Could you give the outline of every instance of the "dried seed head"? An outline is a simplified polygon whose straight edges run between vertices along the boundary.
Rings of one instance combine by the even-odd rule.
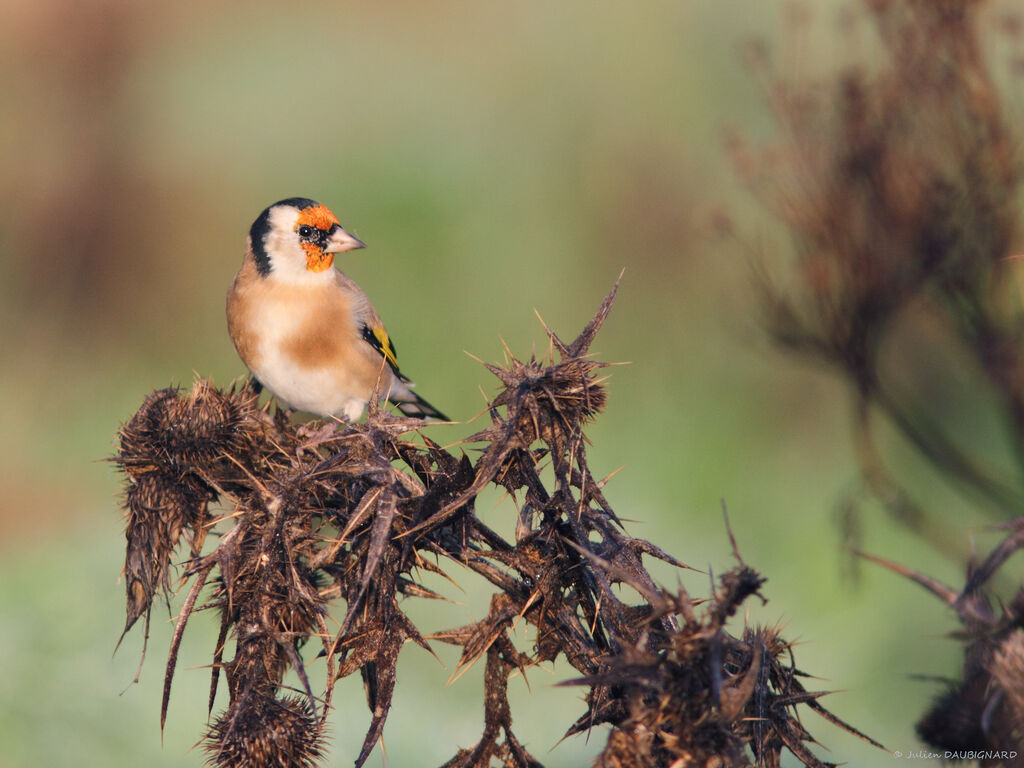
[[[247,702],[245,707],[230,707],[215,720],[205,737],[205,747],[208,765],[214,768],[267,768],[271,766],[287,766],[295,768],[314,768],[322,754],[323,723],[314,718],[305,700],[293,697],[283,699],[263,698]]]
[[[1002,694],[1001,716],[1009,739],[1016,743],[1024,743],[1024,631],[1016,628],[1002,641],[994,652],[989,668],[994,684]]]
[[[916,728],[917,733],[924,743],[939,749],[952,751],[965,750],[974,750],[987,743],[979,715],[983,704],[983,693],[979,691],[970,691],[968,686],[957,686],[948,689],[936,698],[927,712],[917,723]]]
[[[491,405],[492,426],[467,440],[489,444],[475,463],[428,440],[413,443],[402,436],[423,424],[370,407],[365,424],[295,427],[281,411],[273,420],[258,410],[253,391],[219,392],[201,380],[184,396],[173,388],[153,394],[123,431],[118,462],[127,474],[129,623],[148,611],[182,537],[189,537],[193,556],[184,573],[192,582],[177,621],[165,671],[161,724],[166,714],[182,636],[190,615],[205,608],[219,612],[220,628],[211,666],[210,707],[223,677],[231,702],[209,728],[204,744],[210,766],[314,766],[322,758],[323,730],[318,701],[329,709],[336,679],[359,672],[373,717],[354,764],[363,765],[382,734],[397,682],[397,661],[408,640],[429,651],[427,639],[402,610],[402,596],[439,597],[416,581],[419,570],[445,575],[439,556],[473,570],[496,587],[489,614],[480,621],[430,636],[463,648],[457,673],[485,658],[484,734],[473,748],[460,751],[449,764],[540,768],[513,732],[507,680],[541,661],[562,657],[587,678],[589,712],[572,727],[578,733],[599,722],[616,725],[602,765],[740,765],[746,744],[769,765],[787,745],[807,766],[820,766],[803,745],[810,738],[787,713],[807,695],[793,683],[794,671],[777,661],[789,648],[776,637],[731,638],[723,624],[763,581],[743,564],[723,576],[701,620],[687,594],[661,594],[643,564],[643,554],[686,567],[653,544],[627,536],[589,468],[583,427],[605,406],[606,393],[587,350],[613,304],[614,289],[571,345],[548,333],[559,362],[518,361],[492,370],[506,386]],[[522,498],[515,542],[509,542],[475,516],[475,495],[493,483]],[[213,525],[206,506],[220,495],[231,504],[230,525],[207,554],[201,551],[203,532]],[[327,668],[323,696],[315,695],[303,656],[318,639]],[[783,735],[766,739],[746,723],[766,720],[763,712],[748,713],[751,701],[770,701],[781,714],[770,721]],[[530,654],[517,649],[509,632],[521,620],[537,633]],[[297,673],[306,697],[278,698],[288,668]],[[626,606],[612,586],[616,583],[630,584],[645,601]],[[346,615],[334,632],[326,619],[331,601],[345,601]],[[552,462],[553,487],[538,474],[543,461]]]
[[[570,356],[557,363],[543,366],[534,361],[524,363],[514,358],[506,369],[487,366],[505,383],[505,389],[491,403],[491,408],[506,407],[509,427],[526,446],[540,439],[557,451],[561,451],[569,440],[580,435],[584,425],[588,423],[604,408],[607,398],[605,388],[593,377],[593,371],[607,364]]]
[[[176,388],[162,389],[147,397],[140,409],[121,431],[121,449],[117,458],[132,479],[146,472],[161,469],[175,469],[182,471],[240,449],[247,435],[257,424],[252,418],[257,410],[255,393],[244,388],[241,392],[222,393],[203,379],[197,379],[191,391],[184,395]]]
[[[158,589],[169,589],[169,566],[183,534],[188,532],[193,555],[199,554],[204,536],[208,504],[218,496],[203,476],[214,462],[227,455],[240,456],[259,441],[256,395],[249,389],[224,394],[202,379],[197,379],[191,391],[183,396],[177,388],[162,389],[147,397],[139,410],[120,432],[120,449],[114,460],[130,479],[125,492],[127,550],[124,571],[127,596],[126,631],[142,615],[147,612]]]
[[[941,693],[916,726],[918,734],[927,745],[946,751],[987,749],[997,751],[1014,749],[1024,741],[1024,644],[1024,632],[1020,628],[1024,619],[1024,590],[1020,590],[999,612],[993,609],[993,597],[985,587],[1010,556],[1024,546],[1024,517],[1001,525],[1008,533],[980,563],[969,563],[964,587],[958,592],[928,576],[875,556],[861,555],[921,585],[955,611],[964,629],[960,636],[965,642],[961,680]]]

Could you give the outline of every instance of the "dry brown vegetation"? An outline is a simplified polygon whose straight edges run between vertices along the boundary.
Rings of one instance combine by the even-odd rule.
[[[570,345],[548,332],[557,361],[511,360],[503,367],[487,365],[503,386],[488,408],[491,424],[464,441],[483,450],[476,462],[443,448],[418,431],[425,423],[371,407],[366,423],[295,427],[280,411],[270,416],[249,387],[224,392],[198,379],[189,393],[167,388],[150,395],[122,432],[118,463],[127,476],[127,630],[142,616],[147,624],[155,597],[176,589],[171,567],[181,544],[191,552],[180,583],[189,585],[169,651],[161,719],[165,718],[180,640],[194,610],[213,610],[220,615],[220,634],[212,655],[211,709],[222,676],[231,699],[204,737],[209,764],[216,766],[313,766],[324,755],[324,723],[336,679],[359,672],[373,718],[355,763],[362,765],[381,736],[396,687],[396,659],[407,640],[429,650],[431,640],[461,647],[460,669],[479,660],[485,665],[484,732],[476,746],[458,751],[446,766],[540,766],[514,734],[506,688],[509,675],[543,662],[568,663],[579,675],[571,684],[587,687],[586,710],[567,726],[567,736],[607,724],[611,729],[599,766],[775,766],[787,748],[809,767],[827,766],[812,753],[796,709],[804,705],[854,733],[819,704],[820,692],[806,690],[789,645],[774,628],[749,626],[732,635],[725,625],[747,599],[760,596],[764,578],[742,561],[713,580],[713,594],[703,599],[658,587],[643,564],[643,555],[686,566],[650,542],[628,536],[588,466],[585,427],[606,403],[600,363],[587,350],[613,304],[614,290],[585,329]],[[481,575],[494,589],[488,614],[472,624],[427,635],[403,612],[398,598],[440,599],[417,578],[456,565]],[[476,517],[474,499],[487,486],[498,486],[518,500],[514,540],[508,541]],[[311,655],[326,656],[326,682],[315,687],[306,670]],[[509,630],[522,619],[531,627],[530,652],[517,649]],[[289,667],[297,672],[306,695],[283,695],[282,679]],[[328,613],[344,608],[338,632],[328,630]],[[216,501],[230,511],[218,519],[210,510]],[[553,481],[542,482],[543,465],[550,465]]]
[[[188,586],[168,657],[162,717],[166,712],[181,637],[194,610],[216,611],[221,629],[213,655],[210,709],[223,676],[230,699],[204,736],[208,759],[215,766],[319,765],[325,752],[323,725],[336,679],[359,672],[373,720],[355,760],[361,766],[380,737],[396,687],[396,663],[403,644],[449,643],[462,649],[459,670],[478,661],[485,665],[484,732],[475,746],[458,751],[446,766],[538,766],[514,733],[506,689],[509,676],[545,661],[571,665],[586,693],[586,709],[566,729],[569,736],[607,725],[609,737],[598,766],[778,766],[786,749],[806,766],[824,766],[797,712],[806,707],[856,734],[822,707],[776,628],[728,625],[745,601],[760,597],[765,579],[736,555],[737,564],[712,579],[711,595],[701,598],[657,586],[644,565],[643,555],[686,567],[654,544],[628,535],[588,467],[585,427],[602,409],[607,394],[589,347],[612,305],[614,290],[578,338],[568,345],[549,332],[554,358],[487,366],[502,385],[487,409],[492,423],[463,441],[482,452],[476,460],[430,441],[421,422],[371,407],[366,424],[298,427],[260,407],[250,387],[221,392],[200,378],[189,393],[169,388],[152,394],[123,430],[117,462],[126,474],[128,631],[160,595]],[[1010,278],[1020,246],[1018,145],[980,42],[979,19],[989,4],[967,0],[865,0],[862,14],[877,33],[878,60],[809,86],[776,77],[760,48],[750,58],[782,131],[782,141],[759,153],[737,138],[731,146],[739,172],[791,234],[797,259],[791,278],[761,280],[760,288],[770,334],[783,348],[831,366],[851,384],[853,434],[863,487],[843,503],[844,532],[852,550],[859,544],[861,503],[873,497],[897,522],[953,558],[964,554],[962,525],[929,509],[894,468],[876,436],[881,421],[1007,534],[985,558],[969,560],[964,587],[955,590],[908,567],[868,555],[925,587],[950,607],[963,627],[964,667],[917,722],[921,740],[940,751],[996,751],[983,765],[1024,765],[1024,589],[1000,602],[994,585],[1007,560],[1024,544],[1024,318]],[[944,354],[906,354],[906,339],[950,351],[977,377],[976,389],[998,412],[1015,466],[1000,466],[949,429],[941,404],[906,382],[910,359],[949,360]],[[423,573],[446,574],[454,564],[478,574],[494,589],[488,613],[473,624],[439,632],[422,632],[401,609],[399,598],[441,599],[421,582]],[[477,494],[495,486],[515,497],[517,516],[511,541],[487,526],[474,513]],[[519,621],[531,628],[528,652],[515,646],[509,629]],[[326,680],[316,685],[305,669],[313,656],[326,657]],[[1020,20],[1005,17],[1001,31],[1019,48]],[[302,693],[287,693],[281,681],[289,668],[300,676]],[[180,579],[171,567],[184,546],[190,554]],[[339,630],[329,631],[330,613],[338,612]]]
[[[1024,589],[1010,588],[1011,598],[995,609],[994,575],[1024,541],[1024,317],[1013,279],[1019,248],[1020,168],[1019,145],[985,54],[981,25],[1007,39],[1017,58],[1009,62],[1010,79],[1020,76],[1020,17],[984,15],[990,3],[961,0],[873,0],[863,3],[864,17],[876,31],[880,57],[870,66],[854,66],[827,83],[797,83],[774,76],[762,50],[752,49],[752,58],[784,138],[759,155],[738,140],[732,145],[739,170],[792,236],[797,262],[787,288],[766,277],[759,283],[771,335],[783,348],[831,366],[851,384],[854,440],[865,491],[899,523],[951,557],[965,555],[963,524],[935,514],[900,477],[877,442],[878,421],[897,433],[942,478],[962,491],[966,506],[978,508],[1010,533],[980,564],[971,557],[965,587],[957,591],[904,566],[872,557],[923,585],[952,608],[963,627],[965,650],[961,679],[950,684],[916,726],[923,742],[944,752],[996,751],[984,765],[1024,765],[1024,663]],[[932,396],[929,377],[950,378],[974,374],[973,390],[995,410],[1004,433],[974,444],[948,427],[948,408]],[[858,500],[848,499],[842,508],[848,544],[858,546],[861,527]],[[989,447],[999,440],[1010,446],[1010,469],[992,463]],[[935,370],[912,370],[921,361],[932,361]],[[956,372],[933,362],[958,363]]]

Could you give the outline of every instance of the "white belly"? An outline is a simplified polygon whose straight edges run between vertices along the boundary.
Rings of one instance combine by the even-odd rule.
[[[364,295],[335,270],[328,270],[317,284],[298,286],[257,277],[247,262],[228,294],[228,323],[238,351],[254,376],[281,401],[290,407],[321,416],[356,420],[361,416],[378,380],[381,394],[386,397],[393,387],[403,387],[382,358],[361,336],[361,325],[365,317],[376,317]]]
[[[284,403],[292,408],[325,417],[334,416],[347,420],[357,420],[363,413],[367,400],[344,390],[340,385],[337,374],[323,369],[298,368],[292,363],[284,361],[272,351],[266,351],[259,367],[252,371],[258,380]]]
[[[345,368],[338,365],[336,360],[332,366],[317,367],[300,364],[284,352],[287,340],[300,331],[295,311],[289,306],[276,307],[269,305],[259,319],[261,340],[256,357],[257,363],[250,368],[255,377],[280,400],[291,408],[326,417],[334,416],[350,421],[359,419],[366,405],[369,393],[364,391]]]

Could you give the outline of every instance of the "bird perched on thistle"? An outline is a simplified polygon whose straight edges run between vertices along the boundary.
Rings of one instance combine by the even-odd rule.
[[[268,207],[256,219],[250,229],[245,257],[227,293],[227,318],[230,335],[240,357],[255,378],[288,406],[320,416],[356,420],[361,416],[375,389],[407,416],[448,420],[442,413],[412,391],[412,383],[398,369],[394,346],[370,300],[354,281],[333,266],[334,254],[365,247],[362,242],[344,230],[333,213],[318,202],[304,198],[287,198]]]

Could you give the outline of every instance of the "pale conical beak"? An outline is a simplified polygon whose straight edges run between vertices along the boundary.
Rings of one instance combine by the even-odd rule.
[[[322,249],[324,253],[337,253],[351,250],[364,248],[365,244],[363,242],[351,235],[339,226],[335,226],[332,230],[326,244]]]

